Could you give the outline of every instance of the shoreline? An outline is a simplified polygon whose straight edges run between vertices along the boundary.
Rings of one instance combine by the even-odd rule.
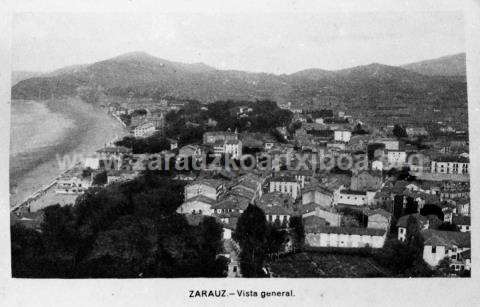
[[[94,153],[95,150],[103,146],[116,136],[121,136],[127,134],[126,130],[118,121],[108,114],[94,106],[84,102],[76,98],[66,98],[68,99],[57,100],[37,101],[44,104],[53,114],[54,112],[74,121],[74,125],[66,131],[58,144],[43,148],[42,158],[34,162],[31,170],[20,172],[10,184],[10,206],[11,208],[17,204],[21,203],[30,197],[45,189],[48,185],[65,171],[60,168],[57,159],[68,155],[73,156],[74,154],[87,155]],[[12,194],[12,188],[16,191]],[[11,171],[9,176],[12,177]]]

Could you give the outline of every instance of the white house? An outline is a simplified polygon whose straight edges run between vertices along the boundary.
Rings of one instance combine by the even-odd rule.
[[[275,177],[271,179],[270,180],[270,187],[269,191],[272,192],[279,192],[289,194],[293,199],[297,199],[298,198],[300,194],[301,186],[300,184],[295,177],[291,176],[281,176],[279,177]]]
[[[97,157],[91,156],[93,157],[86,157],[83,166],[86,168],[90,168],[96,170],[100,168],[100,161],[98,157]]]
[[[210,198],[203,195],[197,195],[186,200],[176,211],[181,214],[199,214],[211,216],[214,212],[212,207],[215,203],[215,200]]]
[[[352,135],[351,131],[345,130],[335,130],[334,133],[334,140],[336,141],[348,143],[349,142]]]
[[[155,130],[155,126],[153,123],[149,122],[148,122],[135,127],[133,133],[134,131],[134,136],[137,138],[142,138],[150,136],[154,134]]]
[[[405,151],[397,150],[387,150],[387,157],[388,165],[391,167],[395,167],[399,168],[404,166],[406,162],[407,158],[407,154]]]
[[[358,228],[340,227],[335,227],[327,226],[325,227],[318,227],[305,234],[305,241],[309,246],[316,247],[330,247],[353,248],[371,247],[372,248],[382,248],[385,242],[387,230],[383,229]]]
[[[437,266],[440,262],[442,260],[447,257],[452,261],[458,260],[460,254],[471,249],[470,233],[466,232],[444,231],[430,229],[421,231],[421,234],[424,239],[423,259],[424,259],[426,263],[433,267]]]
[[[371,191],[363,191],[349,190],[345,189],[341,190],[334,195],[334,206],[340,205],[361,206],[372,204],[374,200],[375,192]]]
[[[232,140],[226,140],[224,146],[224,148],[225,154],[229,154],[232,158],[237,159],[241,158],[242,154],[242,142],[239,140],[234,140],[236,139]]]
[[[202,179],[200,180],[196,180],[186,185],[184,189],[185,201],[196,196],[201,195],[217,201],[221,194],[223,194],[225,187],[223,182],[219,180],[207,179]]]
[[[91,185],[91,177],[82,178],[81,176],[69,175],[65,175],[58,179],[56,185],[55,189],[55,193],[60,194],[81,194],[85,192]]]
[[[466,161],[466,159],[460,159],[452,161],[449,161],[449,159],[440,159],[436,161],[431,161],[431,173],[452,174],[468,174],[469,172],[469,162]]]

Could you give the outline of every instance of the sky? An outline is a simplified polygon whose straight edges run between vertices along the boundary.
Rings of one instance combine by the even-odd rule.
[[[368,64],[375,62],[390,65],[398,65],[457,53],[465,51],[464,19],[462,11],[393,12],[352,12],[296,13],[274,12],[213,14],[177,12],[168,14],[133,13],[19,13],[14,15],[12,33],[12,70],[49,71],[70,65],[91,63],[134,51],[143,51],[163,59],[188,63],[201,62],[220,69],[230,69],[281,74],[290,73],[309,68],[319,68],[332,70]]]

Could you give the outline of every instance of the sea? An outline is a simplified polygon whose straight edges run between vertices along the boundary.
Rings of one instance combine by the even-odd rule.
[[[44,102],[18,100],[11,103],[10,149],[9,155],[10,159],[10,194],[15,193],[19,182],[30,172],[39,165],[55,158],[55,154],[63,145],[64,140],[68,134],[75,126],[74,120],[70,119],[63,114],[52,112]]]

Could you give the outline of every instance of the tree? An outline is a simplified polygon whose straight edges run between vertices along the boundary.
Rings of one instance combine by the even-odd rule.
[[[444,217],[444,214],[441,208],[441,207],[438,206],[433,204],[425,204],[420,211],[420,214],[424,216],[432,215],[436,215],[439,219],[443,221]]]
[[[303,248],[305,241],[305,233],[304,229],[303,220],[301,216],[292,216],[289,221],[289,226],[292,232],[293,242],[293,250],[300,250]]]
[[[240,246],[240,265],[243,277],[260,277],[264,276],[263,267],[265,256],[265,251],[267,236],[267,223],[263,210],[254,205],[249,205],[239,218],[237,222],[236,230],[233,234],[233,238]]]
[[[100,186],[106,184],[108,180],[107,172],[106,171],[102,171],[94,176],[92,181],[92,185],[95,185]]]
[[[447,222],[444,222],[438,226],[438,230],[447,231],[459,231],[458,227],[455,225],[451,223]]]
[[[357,123],[357,124],[354,128],[352,132],[352,135],[363,135],[368,134],[368,131],[365,130],[360,123]]]
[[[406,201],[406,205],[404,214],[406,215],[411,214],[418,213],[418,202],[416,201],[411,197],[407,197]]]
[[[392,134],[398,138],[403,138],[408,137],[408,136],[405,129],[399,125],[397,124],[395,124],[392,132],[394,133]]]

